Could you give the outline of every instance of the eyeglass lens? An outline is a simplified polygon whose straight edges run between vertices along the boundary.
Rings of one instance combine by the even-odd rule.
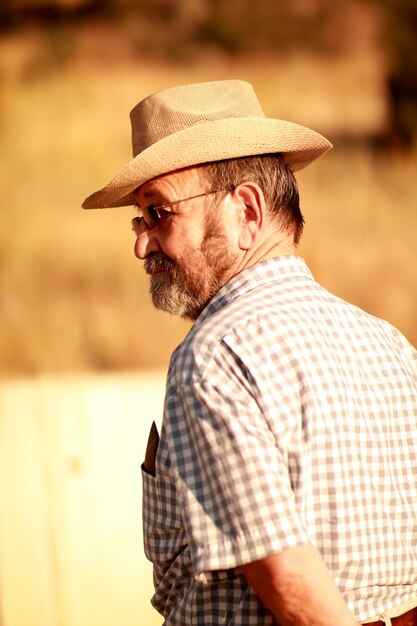
[[[222,190],[213,190],[205,192],[183,199],[167,203],[158,207],[154,205],[149,205],[141,209],[142,216],[133,218],[132,225],[133,230],[137,233],[139,227],[143,219],[143,221],[147,228],[151,229],[156,226],[161,218],[161,211],[163,214],[165,207],[196,198],[216,193]],[[227,187],[226,191],[232,191],[233,187]]]
[[[158,222],[160,216],[158,211],[154,205],[148,205],[142,209],[142,216],[145,223],[148,228],[154,228]]]

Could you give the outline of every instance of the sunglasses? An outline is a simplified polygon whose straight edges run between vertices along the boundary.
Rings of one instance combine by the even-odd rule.
[[[143,208],[136,206],[137,209],[142,215],[132,218],[132,229],[137,236],[141,225],[144,224],[147,229],[154,229],[162,219],[170,215],[172,213],[166,210],[166,208],[189,200],[217,193],[225,190],[212,190],[185,198],[162,204],[157,206],[153,205],[149,205]]]

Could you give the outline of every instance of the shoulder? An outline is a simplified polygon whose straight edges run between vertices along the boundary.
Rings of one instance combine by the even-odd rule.
[[[172,356],[170,369],[182,383],[199,378],[207,377],[218,366],[224,369],[232,351],[234,361],[249,362],[250,356],[270,344],[272,339],[276,345],[279,338],[291,332],[291,327],[298,326],[301,322],[299,318],[300,305],[305,301],[310,309],[314,309],[312,292],[317,288],[311,276],[286,277],[274,273],[269,266],[268,271],[258,271],[245,276],[244,284],[240,286],[238,281],[218,296],[205,313],[196,323]]]
[[[229,287],[218,299],[203,318],[196,323],[186,338],[173,354],[171,369],[180,384],[208,377],[220,367],[228,375],[237,368],[245,368],[256,376],[264,375],[270,365],[284,370],[291,364],[315,360],[330,362],[342,353],[379,351],[381,345],[408,353],[413,352],[410,346],[406,347],[401,334],[385,321],[374,317],[352,304],[331,293],[315,281],[305,266],[297,258],[297,263],[287,260],[267,264],[248,273]]]

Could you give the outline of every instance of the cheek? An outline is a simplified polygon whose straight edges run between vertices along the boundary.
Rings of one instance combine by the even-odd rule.
[[[169,232],[162,232],[159,238],[160,245],[164,253],[171,257],[173,260],[186,259],[192,250],[200,250],[203,239],[201,230],[193,229],[172,228]]]

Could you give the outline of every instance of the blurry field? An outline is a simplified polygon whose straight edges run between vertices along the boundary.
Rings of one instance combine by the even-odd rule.
[[[0,163],[0,372],[1,376],[79,371],[100,371],[166,366],[171,351],[188,329],[185,323],[153,310],[148,296],[146,280],[138,261],[133,257],[132,208],[85,212],[79,207],[84,197],[107,182],[131,156],[128,113],[135,103],[149,92],[182,82],[238,77],[252,81],[268,114],[309,125],[332,138],[342,133],[372,132],[381,127],[385,114],[379,58],[371,54],[329,59],[298,56],[287,60],[272,57],[232,61],[216,56],[192,65],[138,63],[120,66],[65,65],[22,78],[14,69],[6,45],[1,54],[0,129],[2,140]],[[298,176],[307,226],[301,250],[317,279],[334,292],[398,326],[412,342],[417,343],[416,199],[417,195],[416,155],[383,157],[361,149],[347,150],[337,143],[333,152]]]
[[[164,373],[144,372],[130,376],[50,377],[22,379],[0,383],[0,611],[2,626],[158,626],[163,620],[149,603],[153,593],[151,564],[144,557],[141,522],[141,465],[152,420],[160,424],[164,390]]]

